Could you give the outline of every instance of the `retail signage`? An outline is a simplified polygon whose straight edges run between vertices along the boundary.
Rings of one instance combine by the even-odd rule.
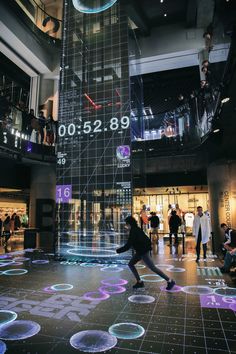
[[[57,185],[56,188],[56,202],[59,203],[69,203],[69,202],[72,198],[72,185]]]

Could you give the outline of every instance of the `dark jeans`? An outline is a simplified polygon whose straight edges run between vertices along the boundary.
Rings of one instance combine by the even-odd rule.
[[[200,247],[202,240],[202,235],[201,230],[200,228],[198,235],[196,247],[197,258],[199,259],[200,257]],[[207,244],[202,244],[204,256],[204,260],[206,258],[207,246]]]
[[[232,262],[235,262],[236,260],[236,255],[232,255],[228,252],[227,252],[224,259],[224,264],[223,268],[227,271],[229,271],[231,267]]]
[[[135,277],[137,281],[140,281],[140,277],[134,265],[139,261],[142,259],[148,268],[161,277],[167,281],[171,280],[170,279],[170,278],[154,265],[154,264],[151,257],[150,258],[149,252],[148,252],[143,255],[138,255],[136,252],[133,256],[130,261],[128,265],[131,271]]]

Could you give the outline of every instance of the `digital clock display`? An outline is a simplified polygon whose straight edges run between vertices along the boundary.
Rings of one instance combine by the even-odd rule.
[[[130,119],[128,116],[124,116],[119,119],[115,117],[111,118],[109,121],[104,124],[102,120],[97,119],[94,121],[85,121],[82,125],[78,125],[74,123],[69,123],[68,125],[62,124],[60,125],[58,130],[58,134],[60,137],[69,136],[73,136],[77,134],[79,135],[84,134],[88,134],[99,133],[108,131],[115,131],[121,129],[126,129],[130,127]]]

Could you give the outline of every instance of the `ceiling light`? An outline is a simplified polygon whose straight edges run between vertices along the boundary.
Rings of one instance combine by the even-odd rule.
[[[164,17],[167,17],[167,13],[166,14],[165,12]]]
[[[160,0],[160,3],[163,3],[164,1],[165,0]]]
[[[213,133],[217,133],[221,130],[218,128],[217,128],[213,130]]]
[[[225,97],[225,98],[221,100],[222,105],[223,104],[229,101],[230,99],[230,97]]]

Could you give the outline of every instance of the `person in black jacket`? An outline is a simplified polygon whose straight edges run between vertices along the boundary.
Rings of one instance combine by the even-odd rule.
[[[174,209],[171,213],[171,216],[169,220],[169,227],[170,231],[169,233],[169,237],[170,247],[172,244],[172,234],[174,234],[175,238],[175,244],[178,244],[178,229],[181,224],[181,220],[179,216],[177,215],[175,210]]]
[[[149,254],[151,247],[151,242],[147,235],[143,231],[139,226],[138,228],[137,222],[131,215],[125,219],[126,224],[126,228],[130,231],[128,240],[126,244],[122,247],[116,250],[117,253],[122,253],[128,251],[131,247],[134,249],[135,253],[128,264],[130,269],[138,282],[132,287],[135,289],[144,287],[144,283],[141,280],[136,268],[135,269],[135,264],[142,259],[148,268],[161,277],[167,281],[167,285],[166,290],[170,290],[175,286],[175,281],[171,279],[159,269],[155,266]]]

